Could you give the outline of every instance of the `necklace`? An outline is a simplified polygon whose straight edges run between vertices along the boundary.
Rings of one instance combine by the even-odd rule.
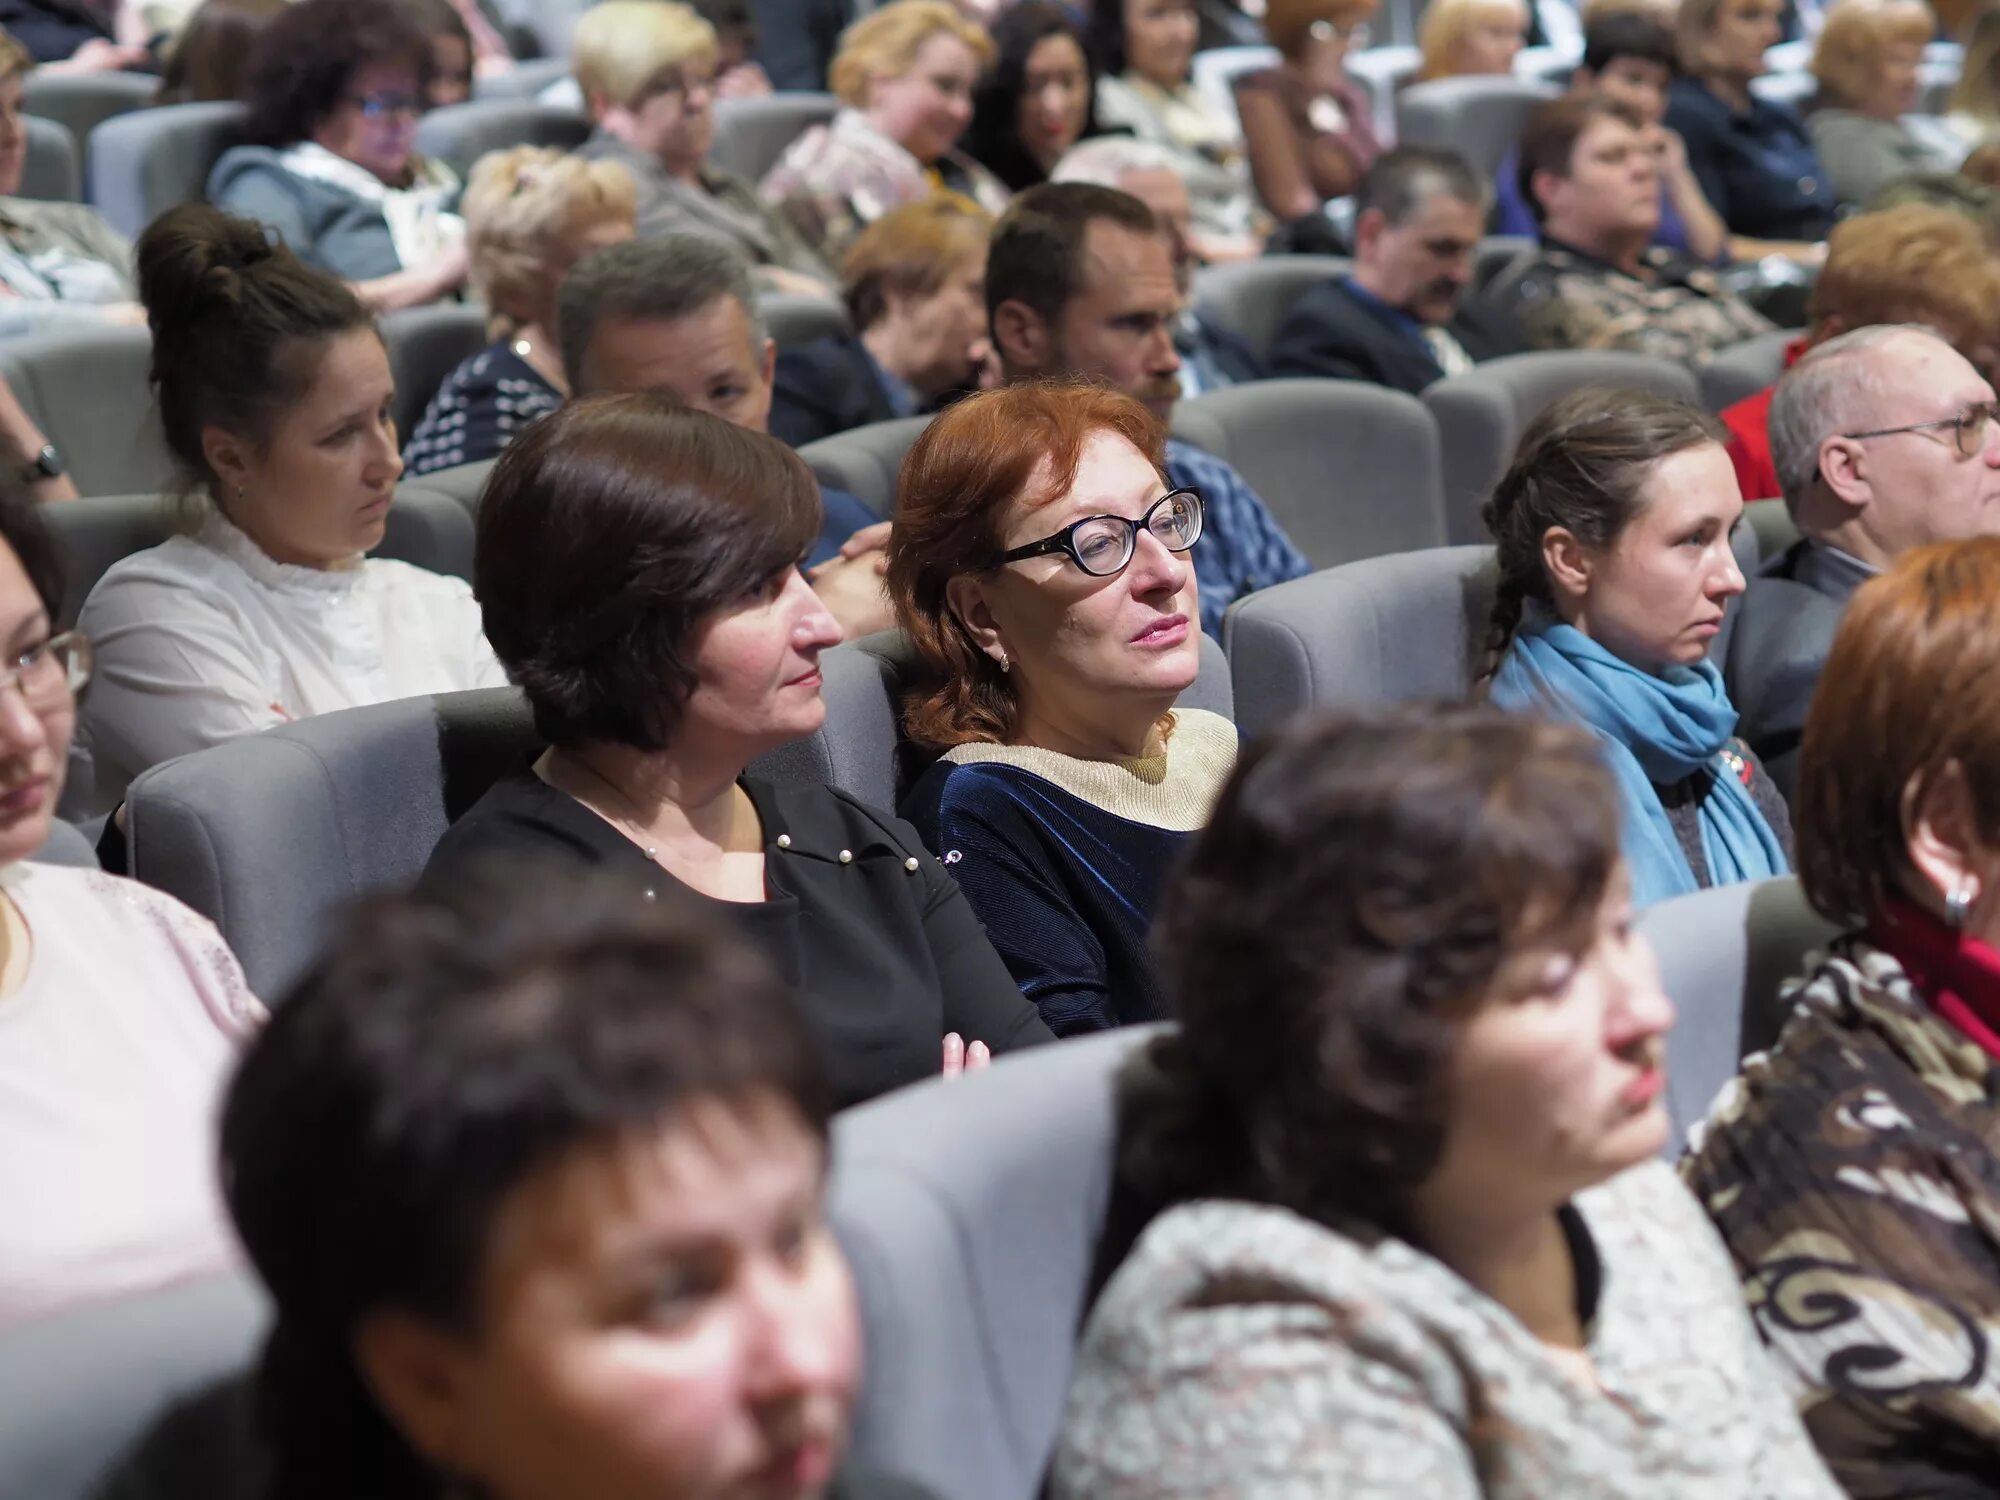
[[[551,759],[551,764],[574,765],[615,796],[631,816],[621,815],[614,811],[606,812],[609,819],[638,847],[646,860],[656,865],[660,864],[657,847],[648,841],[648,831],[636,817],[638,809],[628,794],[589,764],[563,756],[559,750]]]

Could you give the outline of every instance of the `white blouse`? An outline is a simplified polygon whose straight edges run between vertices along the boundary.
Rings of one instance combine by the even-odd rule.
[[[200,530],[121,560],[93,588],[78,621],[97,653],[95,674],[81,705],[79,743],[94,783],[94,805],[100,810],[116,805],[135,775],[162,761],[245,734],[335,710],[437,692],[503,685],[506,677],[483,634],[480,611],[466,582],[395,561],[367,558],[350,567],[324,570],[275,562],[213,508]]]

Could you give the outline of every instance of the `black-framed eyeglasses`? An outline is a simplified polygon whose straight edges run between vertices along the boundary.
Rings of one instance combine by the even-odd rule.
[[[10,687],[18,690],[32,709],[47,710],[59,706],[88,682],[92,673],[93,655],[90,641],[82,632],[73,630],[57,634],[45,642],[20,653],[13,660],[0,665],[0,692]]]
[[[1065,554],[1088,574],[1104,578],[1120,573],[1133,558],[1140,529],[1149,531],[1171,552],[1186,552],[1200,537],[1203,525],[1203,502],[1195,489],[1174,489],[1153,503],[1138,520],[1108,514],[1086,517],[1041,540],[1006,552],[997,559],[996,565],[1047,555]]]
[[[1981,402],[1971,404],[1955,417],[1888,428],[1841,434],[1850,440],[1952,428],[1955,448],[1961,457],[1971,459],[1982,452],[1994,421],[2000,418],[2000,402]]]
[[[387,91],[369,95],[347,95],[347,100],[358,108],[364,117],[372,121],[393,116],[417,117],[423,110],[423,101],[415,94],[393,91]]]

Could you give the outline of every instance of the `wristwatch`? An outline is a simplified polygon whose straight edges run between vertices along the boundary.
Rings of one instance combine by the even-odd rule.
[[[27,466],[18,473],[20,482],[31,485],[66,474],[66,465],[61,453],[51,442],[44,445]]]

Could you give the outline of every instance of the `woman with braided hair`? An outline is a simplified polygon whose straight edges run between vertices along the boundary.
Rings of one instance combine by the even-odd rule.
[[[1744,507],[1718,424],[1686,403],[1636,391],[1587,391],[1557,401],[1532,423],[1484,512],[1497,546],[1500,577],[1484,674],[1495,705],[1581,722],[1601,739],[1618,788],[1635,903],[1641,906],[1698,889],[1781,874],[1790,868],[1790,824],[1781,795],[1735,732],[1737,713],[1707,652],[1722,624],[1727,603],[1746,587],[1729,539]]]

